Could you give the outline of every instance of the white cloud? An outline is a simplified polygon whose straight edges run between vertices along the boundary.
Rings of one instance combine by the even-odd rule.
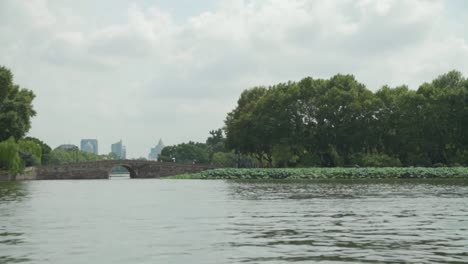
[[[408,84],[413,88],[451,69],[468,70],[468,52],[467,35],[453,27],[453,20],[447,12],[450,1],[398,0],[284,1],[280,0],[250,1],[222,1],[200,13],[181,20],[176,10],[132,4],[121,10],[109,0],[106,12],[107,20],[91,17],[91,10],[82,7],[95,5],[93,1],[51,1],[41,0],[25,1],[5,0],[0,2],[0,62],[13,70],[16,76],[16,82],[34,90],[37,95],[35,105],[38,115],[34,120],[31,135],[39,137],[54,146],[64,142],[78,143],[80,138],[97,137],[100,141],[100,149],[106,151],[111,143],[122,138],[127,145],[128,152],[134,157],[145,155],[149,149],[161,136],[167,144],[190,140],[204,140],[210,130],[221,126],[226,113],[234,106],[240,91],[253,86],[299,79],[306,76],[327,77],[337,73],[351,73],[373,90],[387,83],[391,85]]]

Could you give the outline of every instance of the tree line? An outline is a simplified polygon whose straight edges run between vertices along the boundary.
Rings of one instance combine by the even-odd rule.
[[[451,71],[419,86],[418,90],[411,90],[405,85],[394,87],[385,86],[374,92],[368,89],[353,76],[338,74],[328,79],[316,79],[308,77],[296,82],[291,81],[270,86],[253,87],[242,92],[235,108],[227,114],[224,128],[211,131],[206,143],[188,142],[164,148],[160,157],[163,161],[189,162],[196,161],[232,167],[345,167],[454,166],[468,166],[468,81],[459,71]]]
[[[225,140],[222,129],[218,129],[209,131],[210,136],[207,139],[205,143],[202,143],[190,141],[187,143],[183,143],[171,146],[164,147],[158,159],[160,161],[167,162],[190,163],[214,164],[231,167],[236,166],[237,159],[234,153],[225,150]]]
[[[406,86],[391,87],[385,86],[375,92],[368,89],[353,76],[339,74],[327,79],[305,78],[297,82],[280,83],[275,85],[254,87],[242,92],[235,108],[227,114],[224,128],[210,131],[210,135],[204,143],[189,142],[165,147],[159,157],[160,161],[190,163],[207,163],[229,167],[328,167],[351,166],[377,167],[406,166],[468,166],[468,81],[460,72],[451,71],[419,86],[418,90],[411,90]],[[31,103],[35,96],[32,91],[21,87],[13,82],[13,75],[9,69],[0,66],[0,170],[19,171],[26,166],[69,163],[107,159],[115,159],[112,155],[98,155],[76,150],[52,149],[39,139],[25,136],[31,126],[31,118],[36,114]]]
[[[30,128],[31,124],[30,120],[36,113],[33,108],[32,102],[35,97],[34,93],[30,90],[22,88],[13,82],[13,75],[10,70],[4,67],[0,67],[0,169],[8,170],[12,172],[18,172],[24,167],[26,163],[37,163],[41,161],[41,157],[42,151],[40,146],[30,140],[22,138]]]
[[[308,77],[296,82],[281,83],[267,87],[253,87],[242,92],[235,109],[229,112],[225,121],[226,148],[240,154],[253,156],[261,166],[276,167],[296,167],[319,166],[327,167],[346,166],[453,166],[468,165],[468,80],[464,78],[460,72],[451,71],[429,82],[423,84],[416,90],[411,90],[406,86],[391,87],[385,86],[375,92],[370,91],[352,75],[336,75],[328,79],[316,79]]]

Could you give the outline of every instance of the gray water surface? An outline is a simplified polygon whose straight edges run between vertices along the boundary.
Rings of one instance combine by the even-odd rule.
[[[0,263],[218,263],[447,263],[468,263],[468,183],[399,181],[391,183],[379,182],[257,182],[178,180],[125,180],[41,181],[0,183]]]

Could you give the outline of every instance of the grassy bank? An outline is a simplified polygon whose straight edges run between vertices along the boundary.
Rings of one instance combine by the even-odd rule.
[[[468,179],[468,167],[430,168],[412,167],[406,168],[392,167],[390,168],[290,168],[276,169],[272,168],[264,169],[240,169],[230,168],[209,170],[193,174],[184,174],[168,177],[171,179],[400,179],[407,179],[412,178],[417,179],[440,178],[457,178]]]

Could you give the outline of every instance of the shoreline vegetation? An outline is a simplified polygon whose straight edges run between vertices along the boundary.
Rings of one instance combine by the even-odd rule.
[[[222,169],[190,175],[179,175],[171,178],[250,179],[269,179],[404,178],[468,178],[468,104],[468,80],[458,71],[450,71],[429,82],[422,83],[415,91],[404,85],[395,87],[384,86],[377,90],[370,90],[352,75],[337,74],[327,79],[304,78],[298,81],[290,81],[273,85],[252,87],[242,92],[235,108],[227,114],[223,127],[209,131],[210,135],[204,143],[192,141],[164,147],[158,157],[159,161],[194,164],[208,164],[225,168],[270,168],[266,169]],[[10,175],[24,175],[26,168],[44,165],[57,165],[119,158],[115,154],[97,155],[82,151],[76,146],[53,149],[40,139],[26,136],[31,126],[31,120],[36,114],[32,103],[35,96],[33,92],[14,83],[12,71],[0,65],[0,168],[0,178],[18,178]]]
[[[168,177],[165,179],[186,179],[227,180],[317,180],[340,179],[428,179],[463,179],[468,180],[468,167],[448,167],[438,168],[416,167],[394,167],[372,168],[345,168],[341,167],[329,168],[322,168],[316,167],[313,168],[226,168],[203,171],[199,173],[189,174],[182,174]]]
[[[165,161],[188,162],[194,161],[233,168],[294,168],[335,167],[339,168],[366,167],[427,167],[431,168],[468,166],[468,134],[463,131],[468,131],[468,80],[459,71],[451,71],[425,83],[413,90],[404,85],[394,87],[386,86],[370,89],[351,75],[337,74],[326,79],[307,77],[297,81],[290,81],[273,85],[252,87],[242,92],[234,109],[227,114],[222,128],[211,131],[205,143],[191,142],[165,147],[158,158]]]
[[[327,79],[318,79],[307,77],[299,81],[292,81],[269,86],[259,86],[244,90],[241,94],[236,107],[226,117],[224,131],[226,135],[225,144],[226,148],[240,154],[253,156],[260,167],[353,167],[357,165],[365,167],[449,167],[468,166],[468,134],[463,131],[468,131],[468,81],[460,72],[452,71],[438,77],[432,81],[421,84],[415,91],[404,85],[395,87],[385,86],[377,90],[368,88],[352,75],[337,74]]]

